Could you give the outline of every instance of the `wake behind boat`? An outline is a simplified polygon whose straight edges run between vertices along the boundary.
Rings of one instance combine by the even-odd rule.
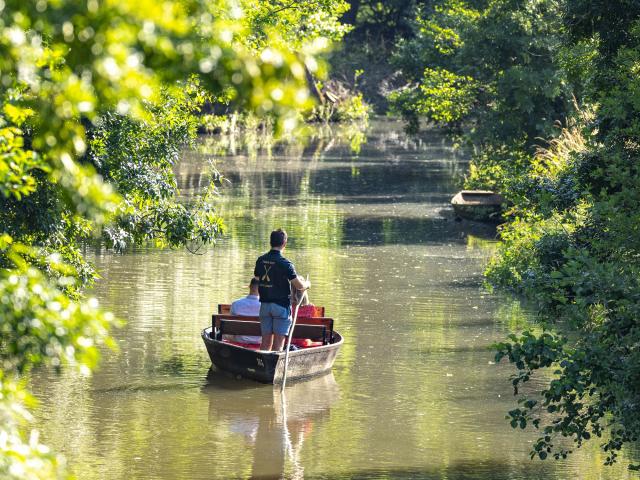
[[[250,336],[260,336],[260,323],[258,317],[230,315],[228,305],[218,305],[219,313],[212,316],[212,326],[202,330],[202,337],[212,362],[219,369],[264,383],[276,384],[282,383],[285,365],[285,351],[260,351],[257,344],[242,343],[234,340],[235,335]],[[289,362],[286,380],[295,380],[319,375],[330,370],[343,343],[343,337],[333,329],[334,319],[323,316],[324,307],[301,307],[293,333],[292,344],[298,346],[297,350],[289,352]]]

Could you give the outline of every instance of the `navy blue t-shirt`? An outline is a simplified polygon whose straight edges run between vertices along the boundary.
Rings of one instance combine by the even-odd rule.
[[[291,292],[290,281],[298,277],[293,264],[283,256],[279,250],[272,250],[257,259],[254,271],[254,276],[259,278],[259,286],[260,302],[267,303],[275,303],[285,307],[289,307],[291,303]]]

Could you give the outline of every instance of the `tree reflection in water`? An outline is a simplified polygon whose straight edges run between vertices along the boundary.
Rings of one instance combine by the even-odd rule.
[[[212,369],[209,374],[207,386],[202,390],[209,396],[209,420],[211,424],[227,424],[231,432],[244,438],[247,446],[252,450],[253,458],[251,478],[264,479],[290,478],[295,479],[304,479],[304,469],[301,459],[301,453],[305,441],[319,424],[329,417],[330,408],[340,399],[339,388],[332,373],[304,381],[289,384],[283,395],[278,387],[260,385],[247,380],[237,380],[222,372]],[[245,390],[247,395],[238,395],[238,390]],[[233,396],[225,395],[231,390],[236,391]]]

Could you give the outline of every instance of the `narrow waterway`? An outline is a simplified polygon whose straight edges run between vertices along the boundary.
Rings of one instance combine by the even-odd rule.
[[[120,351],[105,353],[99,370],[89,380],[69,371],[61,375],[38,371],[32,385],[40,402],[37,422],[46,443],[66,456],[72,472],[80,479],[370,478],[463,479],[631,479],[624,466],[606,467],[596,445],[589,445],[563,462],[530,460],[528,455],[535,432],[511,430],[504,416],[515,405],[508,378],[512,371],[508,365],[494,365],[490,345],[528,322],[527,315],[514,300],[486,294],[482,286],[482,268],[493,247],[494,232],[489,226],[455,221],[448,204],[467,163],[441,134],[427,133],[419,138],[405,136],[398,122],[376,121],[364,132],[312,134],[306,141],[282,145],[226,143],[204,138],[196,151],[186,153],[176,172],[185,196],[205,187],[202,173],[211,158],[230,181],[223,189],[219,207],[227,222],[229,235],[195,255],[183,250],[138,249],[121,256],[97,249],[91,256],[103,273],[94,294],[127,324],[114,332]],[[291,236],[285,255],[312,281],[311,300],[332,316],[346,341],[331,375],[291,385],[284,400],[276,389],[212,371],[200,334],[217,305],[245,295],[256,257],[267,249],[269,231],[283,226]]]

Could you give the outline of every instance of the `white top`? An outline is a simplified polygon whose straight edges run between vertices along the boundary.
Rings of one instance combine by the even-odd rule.
[[[230,312],[232,315],[255,316],[259,316],[260,305],[259,296],[255,295],[247,295],[247,296],[232,302]],[[261,336],[235,335],[235,341],[243,343],[261,343]]]
[[[259,296],[255,295],[247,295],[247,296],[232,302],[230,312],[232,315],[255,316],[259,316],[260,305]]]

